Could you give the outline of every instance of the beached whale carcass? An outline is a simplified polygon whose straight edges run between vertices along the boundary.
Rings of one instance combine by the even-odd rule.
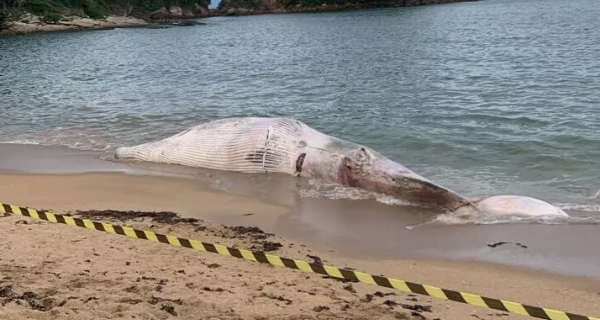
[[[210,121],[193,127],[168,138],[135,146],[117,148],[114,158],[161,163],[176,164],[187,166],[248,173],[283,173],[303,177],[308,177],[349,186],[356,187],[410,201],[437,205],[451,211],[456,211],[463,216],[476,214],[483,211],[493,214],[504,214],[563,215],[563,211],[538,199],[516,196],[496,196],[472,201],[423,177],[367,147],[322,133],[297,120],[285,118],[244,117]]]
[[[244,117],[215,120],[195,126],[166,139],[130,147],[121,147],[116,150],[115,157],[119,159],[175,164],[188,166],[248,173],[264,173],[273,172],[313,178],[368,190],[411,201],[435,204],[452,209],[462,206],[468,202],[465,198],[445,188],[434,183],[367,147],[322,133],[297,120],[285,118]]]
[[[543,216],[564,217],[568,217],[567,213],[561,209],[539,199],[524,196],[512,195],[497,195],[478,199],[472,199],[470,204],[457,209],[454,212],[455,216],[464,217],[470,217],[476,215],[484,215],[497,217],[500,216],[517,216],[538,217]]]

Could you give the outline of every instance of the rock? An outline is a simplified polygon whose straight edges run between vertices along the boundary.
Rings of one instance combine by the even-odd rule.
[[[229,8],[225,11],[224,15],[229,16],[248,15],[254,14],[255,12],[254,10],[243,8]]]
[[[106,22],[111,24],[123,26],[134,26],[138,25],[141,26],[149,24],[145,21],[137,18],[132,17],[120,16],[110,16],[106,18]]]
[[[202,25],[206,25],[206,23],[198,21],[190,20],[174,20],[176,21],[171,21],[166,23],[166,24],[174,26],[189,26]]]
[[[205,7],[199,6],[197,3],[193,12],[193,13],[195,17],[208,17],[210,13],[209,9]]]
[[[72,26],[80,28],[91,28],[98,27],[102,25],[102,22],[98,20],[95,20],[87,18],[81,18],[79,19],[74,19],[70,21],[59,21],[58,24],[69,26]]]
[[[32,13],[26,13],[21,16],[20,22],[25,23],[38,23],[41,21],[39,16],[31,14]]]
[[[207,17],[209,12],[207,8],[196,5],[193,10],[187,9],[183,9],[179,7],[172,7],[168,9],[163,7],[159,10],[150,13],[149,18],[153,20],[157,20],[162,21],[162,20],[181,19],[191,18],[198,17]]]

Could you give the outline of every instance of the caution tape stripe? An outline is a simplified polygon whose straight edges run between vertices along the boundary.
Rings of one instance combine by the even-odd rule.
[[[116,225],[63,215],[44,210],[39,210],[0,203],[1,212],[17,215],[104,232],[126,236],[132,238],[141,239],[218,254],[225,255],[270,265],[321,274],[354,282],[360,282],[398,290],[466,304],[549,320],[600,320],[600,318],[585,316],[562,311],[539,307],[452,290],[410,282],[398,279],[341,268],[282,257],[270,254],[241,249],[168,235]]]

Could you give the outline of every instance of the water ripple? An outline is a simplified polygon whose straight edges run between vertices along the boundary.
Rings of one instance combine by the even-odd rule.
[[[68,145],[76,148],[101,150],[163,138],[204,121],[217,118],[237,116],[284,116],[297,118],[322,131],[368,145],[437,182],[468,195],[516,193],[567,203],[589,204],[599,188],[600,174],[595,164],[600,155],[599,117],[600,87],[600,1],[592,0],[566,1],[555,0],[491,0],[473,3],[329,13],[210,18],[205,26],[164,29],[128,29],[91,32],[44,34],[0,39],[0,142]]]

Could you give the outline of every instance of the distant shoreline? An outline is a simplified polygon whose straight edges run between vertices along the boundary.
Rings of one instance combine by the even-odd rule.
[[[299,6],[287,8],[261,9],[229,8],[218,9],[211,11],[210,16],[225,16],[248,15],[277,14],[300,13],[328,12],[343,11],[362,10],[366,9],[387,8],[411,7],[431,5],[446,4],[466,2],[479,2],[484,0],[395,0],[397,1],[384,4],[368,3],[355,3],[333,4],[325,4],[318,6],[313,6],[307,7]]]
[[[171,15],[167,13],[161,16],[161,19],[152,19],[150,14],[145,17],[123,16],[111,15],[103,19],[93,19],[75,16],[53,23],[42,22],[40,17],[28,14],[35,19],[22,19],[7,22],[5,28],[0,29],[0,36],[11,35],[21,35],[46,32],[90,30],[102,30],[120,28],[141,28],[167,24],[177,25],[178,21],[188,21],[205,18],[224,16],[235,16],[277,14],[306,13],[324,12],[347,11],[381,8],[407,7],[465,2],[474,2],[482,0],[398,0],[392,3],[383,4],[365,3],[360,4],[350,3],[304,7],[298,6],[291,8],[252,9],[242,8],[224,8],[211,10],[202,14],[190,15]],[[195,24],[190,22],[184,25],[191,25]]]

